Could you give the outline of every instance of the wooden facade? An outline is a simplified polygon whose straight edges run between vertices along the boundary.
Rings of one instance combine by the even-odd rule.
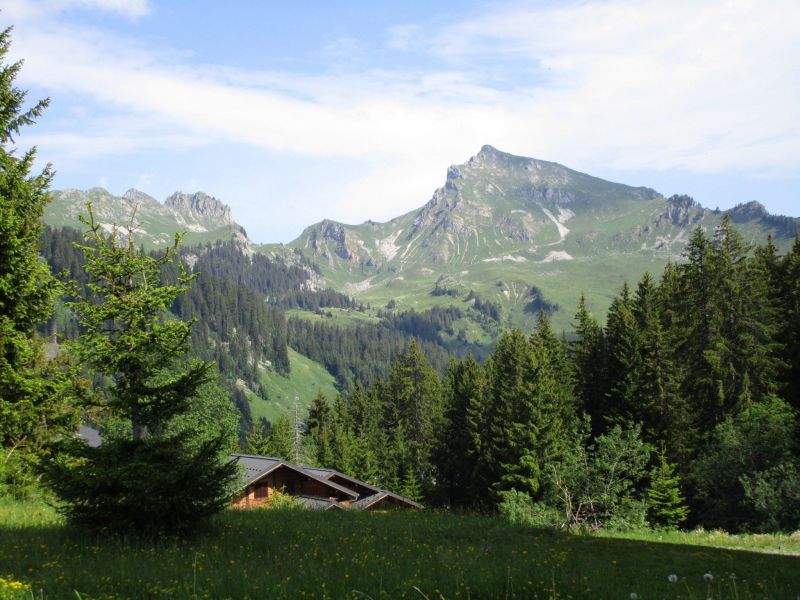
[[[423,508],[419,504],[396,494],[376,487],[331,469],[299,466],[277,458],[237,454],[230,457],[243,467],[245,478],[243,490],[234,498],[232,505],[238,508],[248,508],[269,504],[277,491],[292,496],[310,508],[326,510],[330,508],[342,509],[349,508],[360,510],[388,510],[400,508]]]
[[[281,464],[272,470],[246,486],[243,492],[234,499],[233,506],[238,507],[254,507],[271,500],[276,490],[291,496],[306,496],[316,498],[325,499],[348,506],[355,498],[355,494],[347,494],[319,480],[301,472],[285,464]]]

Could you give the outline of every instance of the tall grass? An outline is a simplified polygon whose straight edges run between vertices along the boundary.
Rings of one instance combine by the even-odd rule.
[[[366,513],[275,510],[225,511],[191,540],[145,540],[95,537],[64,526],[50,509],[40,503],[1,502],[0,507],[0,577],[29,584],[36,598],[89,598],[410,598],[434,600],[464,598],[633,598],[777,598],[797,598],[800,593],[800,559],[794,556],[726,550],[685,544],[582,536],[513,526],[499,518],[424,512]],[[674,584],[667,578],[676,575]]]

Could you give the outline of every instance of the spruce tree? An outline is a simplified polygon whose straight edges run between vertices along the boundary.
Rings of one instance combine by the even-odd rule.
[[[23,63],[7,64],[11,28],[0,32],[0,452],[0,491],[6,482],[16,489],[21,480],[31,477],[31,464],[44,457],[44,445],[57,435],[71,435],[77,426],[76,415],[64,394],[65,374],[56,362],[48,361],[43,353],[43,342],[35,335],[35,327],[52,315],[55,283],[46,264],[39,259],[39,237],[42,232],[41,218],[50,199],[48,190],[53,174],[49,166],[40,173],[31,174],[36,153],[35,147],[18,156],[13,140],[23,127],[33,124],[50,102],[45,99],[25,110],[26,92],[13,85]]]
[[[218,437],[193,448],[187,433],[172,434],[169,423],[188,412],[204,386],[216,377],[213,363],[186,359],[191,324],[168,316],[166,312],[178,296],[186,291],[194,278],[181,272],[173,285],[160,284],[161,269],[174,260],[181,236],[176,235],[175,244],[155,257],[138,250],[130,233],[124,241],[115,227],[109,235],[96,223],[90,206],[84,250],[90,295],[71,303],[84,332],[70,349],[101,385],[101,389],[84,400],[87,406],[100,400],[101,408],[130,424],[130,436],[115,437],[95,449],[75,440],[65,439],[59,445],[59,457],[45,472],[68,520],[94,528],[130,532],[190,531],[198,521],[226,507],[237,470],[234,463],[226,461],[225,439]]]
[[[662,450],[659,463],[651,472],[651,482],[647,492],[648,512],[648,521],[652,527],[669,530],[676,529],[685,522],[688,516],[688,509],[685,504],[680,487],[680,478],[675,472],[675,465],[668,462],[664,451]]]
[[[480,419],[485,401],[485,380],[483,370],[470,354],[464,361],[452,361],[445,375],[444,383],[445,413],[440,430],[437,434],[438,442],[435,454],[436,476],[440,502],[450,506],[468,507],[473,504],[475,466],[480,450]]]
[[[282,415],[272,422],[269,432],[266,437],[265,449],[265,455],[279,458],[289,461],[295,461],[295,433],[294,428],[288,416]]]
[[[411,464],[426,493],[432,491],[433,481],[432,458],[436,442],[436,436],[442,416],[441,382],[438,375],[431,367],[416,342],[412,340],[406,350],[395,359],[386,387],[388,394],[384,402],[385,412],[385,424],[390,429],[396,428],[403,433],[410,456]]]
[[[796,410],[800,410],[800,234],[795,240],[791,249],[783,259],[781,266],[781,284],[782,326],[780,330],[780,338],[784,345],[782,356],[784,361],[782,377],[782,392],[785,398]]]
[[[642,361],[640,332],[634,313],[634,304],[626,283],[621,295],[613,300],[608,313],[606,329],[606,338],[608,357],[608,388],[606,394],[606,411],[603,417],[608,424],[632,422],[641,410],[639,404],[641,396],[639,388],[642,381]]]
[[[574,375],[574,394],[579,405],[590,417],[596,432],[600,431],[606,409],[606,397],[607,379],[605,339],[603,330],[587,309],[585,297],[582,293],[573,326],[575,336],[569,345],[568,354]]]

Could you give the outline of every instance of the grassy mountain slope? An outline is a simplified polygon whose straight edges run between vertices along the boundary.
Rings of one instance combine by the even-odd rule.
[[[298,397],[299,418],[305,419],[312,401],[319,390],[331,401],[338,393],[335,385],[335,379],[323,366],[288,348],[291,371],[289,377],[285,377],[273,371],[264,371],[262,381],[268,399],[264,400],[253,394],[249,394],[251,412],[254,418],[263,417],[271,421],[282,415],[294,417],[294,396]]]
[[[84,191],[71,189],[52,192],[52,201],[47,208],[43,222],[54,227],[67,226],[83,230],[84,226],[79,221],[79,214],[87,215],[86,203],[91,202],[96,221],[108,232],[115,223],[124,236],[130,227],[137,242],[148,248],[164,247],[173,241],[176,232],[185,232],[184,245],[192,245],[219,240],[229,240],[233,237],[247,239],[244,230],[233,220],[230,209],[218,200],[201,192],[190,195],[177,192],[162,203],[142,192],[131,189],[122,196],[115,196],[103,188],[94,188]]]
[[[326,220],[308,228],[288,248],[300,249],[319,264],[325,277],[335,288],[378,306],[395,299],[398,309],[464,303],[469,290],[474,290],[481,299],[502,304],[505,322],[531,327],[542,298],[561,307],[554,314],[555,325],[567,328],[581,292],[585,292],[591,309],[601,317],[625,280],[634,283],[646,270],[658,274],[668,259],[678,260],[692,231],[697,225],[711,232],[724,214],[706,209],[688,197],[664,198],[653,190],[605,181],[551,162],[515,156],[485,146],[465,164],[449,167],[446,182],[423,207],[384,223],[367,222],[352,226]],[[780,247],[786,247],[798,230],[799,219],[771,216],[756,202],[730,210],[736,225],[750,241],[763,241],[771,233]],[[444,295],[431,295],[436,285],[451,292]]]

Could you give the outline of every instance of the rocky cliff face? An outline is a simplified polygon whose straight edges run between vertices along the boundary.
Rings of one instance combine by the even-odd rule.
[[[177,191],[167,198],[164,205],[181,212],[187,213],[193,213],[205,219],[219,223],[219,226],[234,224],[231,208],[214,197],[210,196],[203,192],[196,192],[192,194]]]
[[[233,239],[247,245],[249,241],[243,228],[235,223],[231,209],[219,200],[202,192],[190,194],[179,192],[172,194],[163,204],[147,194],[135,189],[130,189],[121,196],[116,196],[101,188],[94,188],[85,191],[77,190],[53,191],[53,202],[47,208],[44,221],[53,226],[67,226],[80,229],[79,215],[86,213],[86,203],[91,202],[96,219],[106,231],[111,231],[114,225],[126,228],[132,227],[135,239],[147,246],[161,246],[171,243],[176,232],[186,232],[185,243]]]
[[[353,250],[347,232],[342,225],[331,221],[323,221],[319,226],[312,231],[311,238],[312,247],[315,253],[325,256],[328,254],[328,242],[332,243],[334,254],[347,261],[351,262],[359,260],[357,255]]]

